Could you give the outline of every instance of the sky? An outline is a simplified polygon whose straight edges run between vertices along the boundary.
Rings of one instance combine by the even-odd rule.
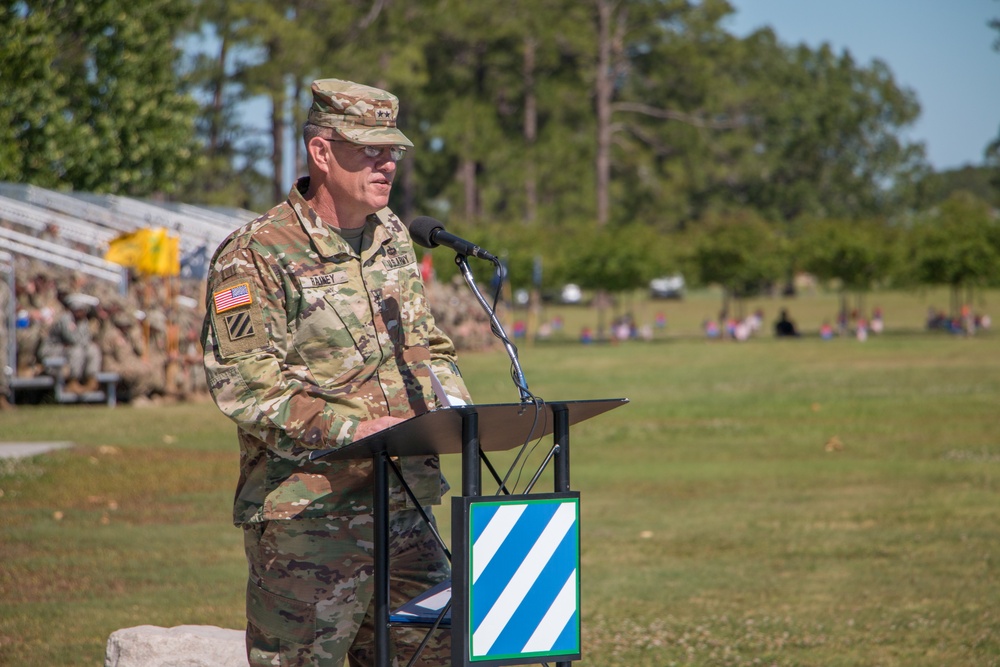
[[[927,159],[936,171],[982,164],[985,146],[1000,135],[1000,52],[992,48],[1000,33],[988,26],[989,19],[1000,18],[1000,0],[729,0],[737,12],[722,25],[731,33],[743,37],[759,27],[770,26],[783,44],[796,45],[803,43],[813,48],[828,42],[836,53],[848,50],[858,65],[865,66],[877,58],[888,64],[897,86],[914,90],[922,110],[919,118],[904,136],[925,144]]]

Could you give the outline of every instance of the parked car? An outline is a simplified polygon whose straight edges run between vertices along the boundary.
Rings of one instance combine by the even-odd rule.
[[[583,300],[583,296],[581,288],[575,284],[570,283],[563,286],[560,295],[560,302],[564,304],[572,304],[574,305],[581,304]]]
[[[651,298],[668,299],[682,299],[684,294],[685,286],[685,281],[683,276],[679,274],[669,276],[659,277],[652,280],[649,285]]]

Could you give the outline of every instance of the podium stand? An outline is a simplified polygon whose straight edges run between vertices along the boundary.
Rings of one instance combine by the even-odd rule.
[[[470,542],[475,528],[470,526],[469,519],[491,515],[503,504],[519,504],[527,507],[543,503],[553,505],[560,519],[556,521],[566,531],[575,530],[578,557],[578,495],[569,491],[569,462],[570,426],[626,404],[628,398],[554,402],[454,406],[427,412],[339,449],[315,451],[311,458],[353,459],[370,457],[373,462],[374,486],[373,494],[375,571],[375,637],[376,667],[389,667],[389,458],[395,456],[462,454],[462,497],[453,497],[452,630],[452,665],[465,667],[536,663],[541,659],[555,660],[557,664],[579,658],[579,642],[565,653],[535,650],[537,644],[530,643],[523,654],[504,649],[502,654],[491,653],[497,629],[493,631],[489,642],[474,642],[470,600],[472,584],[469,567],[474,564]],[[481,452],[506,451],[549,435],[553,436],[554,493],[517,496],[482,497]],[[572,581],[561,581],[561,591],[572,587]],[[476,504],[485,500],[493,501],[484,510]],[[498,624],[495,613],[490,621],[491,627]],[[501,613],[501,622],[511,616]],[[579,612],[574,615],[578,626]],[[525,511],[514,507],[514,513]]]

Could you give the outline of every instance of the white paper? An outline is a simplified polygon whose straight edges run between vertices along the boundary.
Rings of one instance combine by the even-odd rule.
[[[431,382],[438,400],[443,407],[454,406],[463,406],[467,404],[461,397],[448,395],[442,384],[431,368]]]

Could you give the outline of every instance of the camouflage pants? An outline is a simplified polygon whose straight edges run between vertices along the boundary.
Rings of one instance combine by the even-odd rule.
[[[91,342],[85,344],[75,345],[67,348],[68,366],[68,379],[85,380],[96,377],[101,368],[102,355],[97,345]]]
[[[245,548],[249,566],[247,601],[247,649],[251,667],[342,667],[346,656],[352,667],[374,665],[374,565],[373,556],[374,524],[372,515],[356,515],[326,519],[297,519],[244,526]],[[447,558],[416,510],[393,512],[390,518],[390,606],[391,610],[451,576]],[[405,667],[426,634],[426,630],[392,627],[391,638],[394,667]],[[450,632],[437,630],[416,664],[425,667],[450,665]]]

